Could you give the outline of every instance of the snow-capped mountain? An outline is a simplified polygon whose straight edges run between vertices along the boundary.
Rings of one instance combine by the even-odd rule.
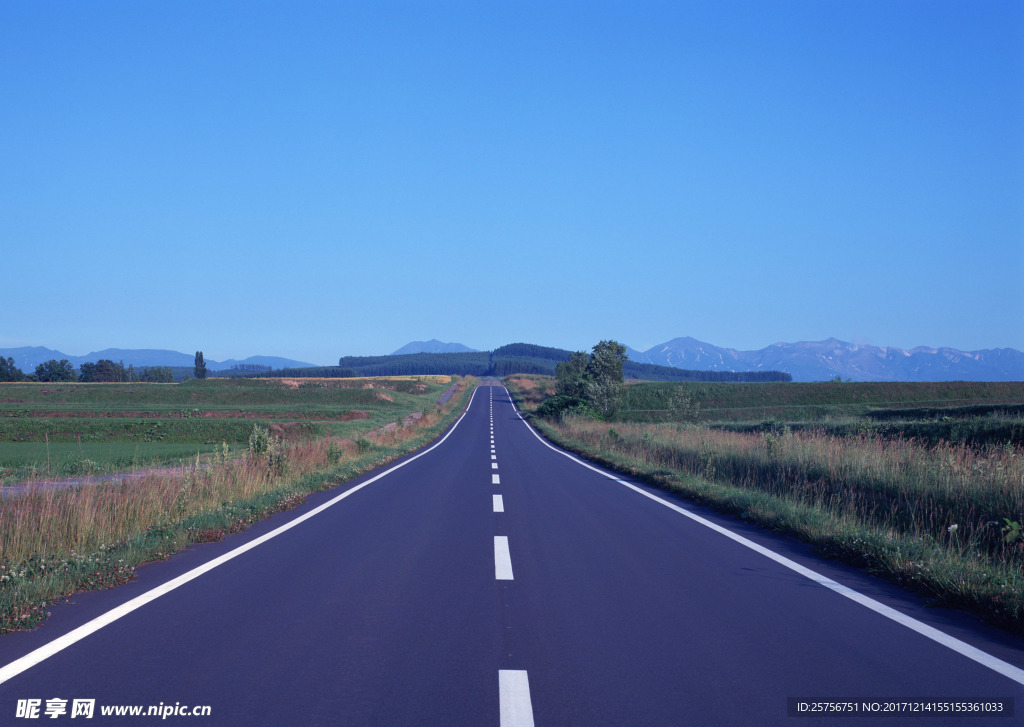
[[[1024,380],[1024,353],[1007,348],[966,352],[950,348],[933,348],[919,347],[909,350],[849,343],[832,338],[815,342],[777,343],[757,351],[742,351],[720,347],[688,337],[682,337],[654,346],[643,352],[630,351],[630,360],[689,369],[732,371],[776,370],[790,373],[795,381],[821,381],[839,377],[856,381],[933,381],[956,380],[991,381]]]

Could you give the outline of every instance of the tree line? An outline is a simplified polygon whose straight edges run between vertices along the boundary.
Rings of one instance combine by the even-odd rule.
[[[174,383],[174,378],[171,367],[162,366],[144,367],[137,369],[132,365],[126,367],[123,363],[105,359],[94,362],[81,363],[78,373],[68,359],[54,359],[38,364],[32,374],[25,374],[15,364],[12,358],[0,358],[0,382],[83,382],[87,383],[100,382],[133,382]]]
[[[502,377],[516,373],[555,376],[558,365],[574,356],[572,351],[524,343],[513,343],[498,348],[491,352],[423,353],[374,356],[347,356],[339,358],[338,366],[277,369],[257,372],[238,370],[218,372],[217,376],[314,377],[391,376],[416,375],[469,375],[481,377]],[[763,382],[792,381],[791,374],[775,371],[733,372],[688,370],[650,364],[635,363],[627,358],[623,361],[623,373],[626,378],[670,382]]]
[[[215,376],[240,377],[313,377],[342,378],[360,376],[445,375],[467,375],[499,378],[516,373],[555,376],[559,365],[577,355],[567,350],[522,343],[512,343],[489,352],[443,353],[425,353],[378,356],[349,356],[340,358],[338,366],[273,369],[264,366],[238,365],[231,370],[216,372]],[[149,367],[136,370],[108,360],[82,365],[81,377],[67,360],[52,360],[38,366],[34,374],[25,375],[14,365],[13,360],[0,358],[0,381],[174,381],[170,367]],[[625,357],[622,364],[624,378],[669,382],[787,382],[793,380],[790,374],[774,371],[731,372],[690,370],[634,362]],[[197,350],[192,375],[198,379],[206,378],[208,371],[202,351]]]

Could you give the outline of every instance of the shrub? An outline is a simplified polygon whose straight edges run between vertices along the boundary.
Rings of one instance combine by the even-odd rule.
[[[560,419],[567,414],[595,418],[599,418],[598,412],[592,407],[586,399],[578,397],[557,394],[544,401],[536,410],[537,415],[545,418]]]
[[[270,437],[268,429],[256,423],[253,428],[248,440],[249,452],[253,458],[259,457],[267,453],[270,449]]]

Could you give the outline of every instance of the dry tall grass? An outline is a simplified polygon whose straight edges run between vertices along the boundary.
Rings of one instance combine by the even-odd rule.
[[[961,445],[926,447],[912,441],[875,438],[832,436],[819,431],[745,434],[702,428],[659,425],[612,424],[571,418],[559,426],[574,439],[598,451],[613,451],[655,467],[682,471],[741,487],[761,490],[913,536],[928,537],[958,549],[978,549],[1001,558],[1024,559],[1024,550],[1004,541],[1005,518],[1016,521],[1024,520],[1024,450],[1015,446],[989,447],[980,450]]]
[[[356,449],[354,443],[340,443],[334,440],[316,440],[284,444],[286,469],[283,473],[268,465],[265,457],[206,463],[196,462],[174,474],[151,474],[139,478],[114,480],[72,489],[56,489],[43,486],[30,487],[23,493],[0,501],[0,556],[5,563],[16,563],[43,554],[60,558],[116,544],[150,527],[164,525],[219,508],[224,503],[248,498],[280,486],[283,481],[300,478],[325,467],[329,452],[350,453]]]

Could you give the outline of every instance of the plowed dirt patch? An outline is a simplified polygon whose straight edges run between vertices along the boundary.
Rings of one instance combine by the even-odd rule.
[[[237,410],[227,410],[225,411],[208,411],[201,414],[202,418],[227,419],[239,418],[246,419],[268,419],[273,418],[277,419],[284,418],[289,419],[327,421],[347,421],[368,419],[371,415],[366,411],[358,410],[336,413],[314,411],[310,412],[295,411],[270,413],[266,412]]]
[[[77,410],[32,410],[28,415],[21,412],[0,412],[0,416],[26,418],[79,418],[83,419],[96,418],[177,418],[181,416],[180,412],[129,411]]]
[[[301,438],[307,434],[306,424],[298,422],[287,422],[283,423],[275,423],[270,426],[270,434],[282,440],[292,440]]]

